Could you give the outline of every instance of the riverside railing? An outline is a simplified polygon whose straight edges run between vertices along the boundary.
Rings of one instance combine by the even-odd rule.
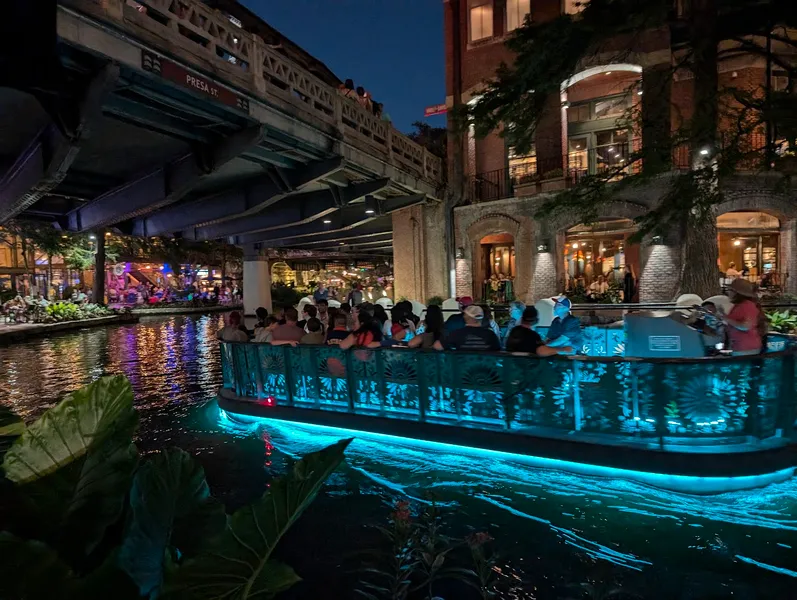
[[[711,443],[713,452],[721,446],[779,446],[794,438],[795,408],[795,365],[793,347],[753,357],[717,357],[693,359],[645,359],[577,356],[542,359],[526,355],[427,351],[403,349],[354,349],[345,351],[333,346],[274,346],[263,344],[221,343],[224,387],[229,394],[268,406],[286,406],[484,429],[496,429],[554,438],[564,435],[593,441],[614,440],[622,445],[637,444],[689,452],[685,447]]]

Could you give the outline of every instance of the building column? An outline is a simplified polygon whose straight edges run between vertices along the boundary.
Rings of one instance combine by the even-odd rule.
[[[669,302],[674,301],[679,288],[681,272],[680,265],[681,249],[679,241],[673,236],[669,239],[662,239],[658,236],[652,238],[648,235],[643,241],[640,250],[640,273],[637,273],[637,283],[640,303],[659,302]]]
[[[100,229],[95,232],[97,250],[95,256],[95,269],[93,285],[93,292],[92,299],[95,304],[105,304],[105,283],[106,279],[105,264],[105,246],[106,238],[104,229]]]
[[[782,282],[783,292],[792,295],[797,295],[797,219],[791,219],[786,221],[781,221],[781,230],[779,266]]]
[[[243,300],[245,316],[254,316],[257,308],[263,306],[272,313],[271,278],[269,260],[264,249],[250,247],[244,247],[243,274]]]
[[[447,298],[450,275],[447,264],[445,207],[444,202],[414,206],[392,213],[394,262],[394,299],[406,298],[426,304],[429,298],[436,296]]]

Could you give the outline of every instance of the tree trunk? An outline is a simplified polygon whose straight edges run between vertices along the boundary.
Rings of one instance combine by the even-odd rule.
[[[97,304],[105,304],[105,231],[101,229],[96,232],[97,251],[95,256],[93,296],[93,302]]]
[[[49,299],[49,292],[52,287],[54,290],[53,279],[53,263],[52,265],[53,255],[48,253],[47,257],[48,261],[47,282],[47,292],[44,297]]]
[[[682,237],[681,276],[679,294],[696,294],[704,299],[720,293],[717,238],[716,221],[712,212],[708,211],[707,215],[695,215],[685,224]]]

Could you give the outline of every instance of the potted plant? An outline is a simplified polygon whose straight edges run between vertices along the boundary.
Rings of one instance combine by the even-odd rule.
[[[545,192],[556,191],[566,189],[563,169],[559,168],[560,169],[554,169],[543,173],[540,184],[541,192]]]

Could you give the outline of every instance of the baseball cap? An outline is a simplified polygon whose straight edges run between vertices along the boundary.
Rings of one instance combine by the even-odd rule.
[[[484,318],[484,314],[483,310],[480,306],[476,305],[470,305],[465,308],[463,312],[467,316],[471,318],[479,320]]]
[[[473,304],[473,298],[469,296],[466,296],[462,297],[456,298],[461,308],[464,308],[469,306]]]
[[[556,304],[559,304],[565,306],[568,310],[572,308],[572,304],[569,298],[562,296],[558,296],[560,297],[554,297],[550,299]]]

